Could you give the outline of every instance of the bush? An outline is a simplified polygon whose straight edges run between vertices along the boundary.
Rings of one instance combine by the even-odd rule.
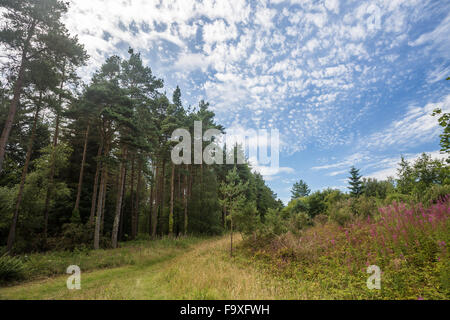
[[[333,211],[331,215],[330,214],[330,219],[335,222],[342,226],[344,226],[351,221],[352,221],[353,217],[350,207],[342,207]]]
[[[353,199],[352,200],[352,205],[353,213],[356,215],[360,217],[364,217],[365,218],[374,216],[378,212],[378,208],[377,199],[373,197],[371,197],[361,196],[361,197]]]
[[[421,198],[421,200],[425,205],[437,203],[437,202],[445,200],[444,198],[449,195],[450,195],[450,185],[433,185]]]
[[[273,209],[269,209],[266,215],[265,224],[261,225],[258,231],[258,237],[262,240],[267,241],[271,239],[276,236],[282,235],[288,231],[286,220],[281,217],[282,213],[278,210]]]
[[[15,257],[10,256],[6,254],[0,257],[0,283],[4,283],[16,280],[21,280],[24,276],[24,265],[20,259]]]
[[[300,231],[310,226],[312,226],[312,222],[308,215],[306,213],[302,212],[302,213],[295,214],[291,217],[289,225],[289,231],[290,231],[294,234],[298,234],[299,232]]]
[[[450,237],[450,197],[425,209],[422,204],[398,203],[379,209],[379,214],[376,218],[356,219],[351,220],[350,201],[340,202],[332,214],[332,219],[345,226],[329,223],[312,227],[302,232],[301,236],[296,236],[289,233],[275,238],[260,249],[260,256],[265,257],[268,267],[273,266],[273,270],[283,277],[288,277],[293,281],[301,281],[327,284],[318,288],[326,289],[327,294],[339,299],[414,299],[420,298],[447,300],[450,295],[450,253],[449,249]],[[383,286],[381,291],[368,291],[364,285],[367,278],[366,268],[371,265],[378,265],[383,273]],[[333,279],[332,286],[329,279]]]
[[[326,224],[329,220],[329,217],[326,215],[321,214],[321,215],[316,216],[313,221],[314,223],[314,225],[322,225]]]
[[[63,225],[62,230],[61,236],[54,238],[49,238],[47,242],[47,249],[62,251],[68,250],[69,251],[73,251],[76,249],[87,247],[91,247],[93,232],[94,234],[93,226],[84,225],[82,224],[71,223]],[[102,245],[103,248],[103,242]]]
[[[352,220],[354,216],[352,212],[352,200],[344,200],[339,202],[334,205],[334,206],[329,208],[329,218],[332,222],[333,221],[342,226],[346,225],[346,224]]]
[[[260,223],[260,217],[254,203],[249,203],[242,208],[237,212],[235,214],[233,218],[236,226],[239,231],[245,236],[249,236],[254,235]]]
[[[398,193],[392,193],[387,196],[384,202],[385,205],[389,205],[395,202],[400,203],[398,202],[409,203],[413,202],[413,198],[412,196]]]

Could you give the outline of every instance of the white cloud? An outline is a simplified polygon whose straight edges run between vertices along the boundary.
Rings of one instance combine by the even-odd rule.
[[[450,44],[448,39],[450,32],[450,14],[448,14],[446,18],[432,31],[421,35],[418,39],[410,43],[411,46],[418,46],[430,43],[431,45],[430,49],[434,49],[444,57],[448,59],[450,58]]]
[[[441,108],[447,113],[450,109],[450,95],[447,95],[440,103],[430,103],[422,107],[413,106],[408,109],[405,115],[402,116],[402,119],[395,121],[385,129],[379,132],[373,134],[364,140],[363,144],[369,148],[384,149],[394,146],[403,148],[421,144],[435,139],[441,133],[441,128],[438,123],[437,118],[432,116],[433,111],[437,108]]]
[[[388,166],[380,170],[371,173],[364,176],[367,178],[372,178],[380,180],[385,180],[390,177],[398,178],[398,165],[400,162],[400,158],[387,158],[389,159],[384,159],[384,163],[388,163]],[[439,151],[433,151],[426,154],[430,155],[433,160],[445,160],[448,156],[443,154]],[[410,155],[405,155],[405,158],[408,162],[413,163],[422,156],[422,153],[418,154]]]
[[[427,79],[426,79],[428,83],[434,83],[439,81],[446,80],[450,75],[450,66],[445,67],[445,66],[442,65],[440,66],[434,70],[431,70],[427,75]]]
[[[350,169],[350,167],[358,164],[362,162],[370,159],[367,153],[365,152],[359,152],[349,156],[344,160],[337,162],[329,164],[318,166],[311,168],[313,170],[326,170],[340,168],[346,168]],[[343,171],[339,171],[336,175],[340,174]]]
[[[236,38],[238,34],[236,26],[234,25],[227,26],[223,20],[215,20],[212,24],[208,24],[203,26],[203,40],[208,44],[212,44],[216,42],[221,42]]]
[[[253,169],[264,177],[266,178],[271,176],[275,176],[281,174],[291,174],[295,173],[295,169],[288,167],[282,167],[278,168],[265,166],[255,166]]]
[[[329,10],[337,14],[339,13],[339,0],[325,0],[325,7]]]
[[[270,116],[260,115],[239,118],[246,126],[277,127],[290,139],[286,146],[290,153],[304,149],[307,142],[324,147],[348,144],[358,120],[370,112],[370,105],[362,107],[361,99],[367,92],[373,97],[383,93],[372,91],[380,84],[388,84],[390,90],[395,90],[400,78],[408,79],[412,72],[401,64],[406,58],[396,51],[409,40],[414,50],[447,48],[449,17],[445,18],[434,30],[422,35],[411,42],[408,32],[423,17],[426,4],[418,1],[355,1],[346,3],[336,0],[308,1],[297,0],[285,1],[261,1],[256,4],[245,0],[166,0],[136,0],[118,1],[96,0],[72,0],[71,9],[65,19],[70,32],[77,34],[91,56],[90,64],[83,74],[88,75],[102,64],[106,56],[113,54],[124,56],[129,45],[141,51],[152,67],[172,86],[183,80],[189,91],[190,104],[201,98],[208,99],[221,122],[227,125],[234,122],[241,110],[263,110],[271,112]],[[439,78],[446,69],[445,65],[439,70],[425,72],[430,83]],[[377,14],[381,19],[381,29],[372,28]]]

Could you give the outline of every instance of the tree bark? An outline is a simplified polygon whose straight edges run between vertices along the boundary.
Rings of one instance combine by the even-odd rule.
[[[101,167],[101,163],[100,158],[102,154],[103,150],[103,142],[101,142],[98,150],[97,157],[96,162],[97,160],[96,174],[95,172],[94,185],[92,199],[90,216],[89,221],[90,226],[94,223],[96,206],[97,202],[98,190],[98,184]]]
[[[103,208],[104,204],[103,203],[104,195],[106,191],[107,168],[106,164],[102,163],[102,172],[100,186],[98,201],[97,208],[97,212],[95,228],[94,235],[94,249],[97,250],[99,249],[100,235],[100,231]],[[109,146],[107,142],[105,149],[104,156],[108,156],[109,152]]]
[[[36,105],[36,110],[33,124],[31,137],[30,137],[27,151],[26,160],[22,171],[21,184],[20,182],[19,192],[17,197],[15,210],[13,218],[8,237],[7,246],[7,253],[11,253],[15,240],[16,231],[19,212],[23,196],[24,187],[26,180],[27,175],[32,153],[33,145],[35,139],[36,133],[37,124],[42,100],[42,92],[40,93],[39,102],[37,106]]]
[[[106,172],[105,181],[104,194],[103,192],[102,209],[101,220],[100,231],[100,235],[103,235],[104,228],[104,224],[106,204],[106,200],[108,183],[109,176],[108,173],[108,169]]]
[[[131,238],[133,241],[136,237],[136,231],[135,226],[136,228],[135,215],[135,209],[134,196],[135,166],[135,157],[133,154],[131,161],[131,172],[130,191],[131,211]]]
[[[123,152],[124,156],[122,163],[121,161],[120,170],[119,185],[116,204],[115,217],[113,226],[112,237],[112,246],[113,248],[117,248],[118,238],[119,224],[120,226],[121,211],[123,198],[123,193],[125,182],[125,164],[127,156],[127,152],[126,148]]]
[[[85,137],[83,153],[81,166],[79,180],[77,194],[75,206],[75,211],[78,211],[80,202],[82,187],[83,180],[84,170],[86,159],[88,140],[90,128],[90,124],[88,124],[87,127]]]
[[[175,166],[176,165],[172,164],[171,183],[171,197],[170,204],[169,223],[169,237],[171,237],[173,236],[174,216],[174,188],[175,170]]]
[[[155,195],[155,200],[154,209],[152,213],[152,238],[156,238],[157,229],[158,215],[160,196],[160,189],[159,191],[160,185],[160,168],[157,164],[156,168],[155,179],[155,184],[156,184],[154,189]]]
[[[233,218],[232,211],[230,211],[230,223],[231,232],[230,234],[231,240],[230,255],[232,259],[233,256]]]
[[[187,236],[188,230],[188,208],[187,204],[188,188],[188,179],[187,172],[184,178],[184,235]],[[188,170],[188,165],[186,165],[186,170]]]
[[[148,233],[151,237],[152,233],[152,220],[154,204],[154,181],[151,182],[150,197],[150,205],[149,210],[150,210],[149,214],[148,225]]]
[[[59,134],[60,114],[60,110],[56,110],[55,130],[53,140],[53,146],[51,158],[51,167],[49,179],[49,183],[47,187],[46,197],[44,211],[44,241],[46,242],[48,231],[49,206],[50,200],[54,186],[55,164],[55,149],[58,144]],[[62,78],[60,88],[61,92],[64,86],[65,76],[65,62],[64,62]],[[62,96],[60,93],[59,98],[59,108],[62,108]]]
[[[124,220],[124,211],[125,201],[122,200],[122,204],[120,210],[120,219],[119,236],[119,240],[122,240],[123,238]],[[123,183],[124,185],[123,189],[122,198],[123,199],[125,198],[126,190],[127,173],[128,173],[127,163],[125,163],[124,166],[125,166]]]
[[[166,184],[165,177],[165,173],[166,161],[164,158],[162,168],[162,172],[161,195],[161,200],[160,207],[161,207],[160,211],[160,215],[159,217],[161,222],[162,219],[164,214],[164,210],[165,194],[165,182]],[[160,232],[162,236],[164,232],[161,228]],[[160,223],[160,226],[163,226],[163,223]]]
[[[141,186],[142,172],[142,160],[138,158],[138,170],[137,185],[136,190],[135,209],[135,228],[136,236],[140,235],[139,234],[139,219],[140,199]]]

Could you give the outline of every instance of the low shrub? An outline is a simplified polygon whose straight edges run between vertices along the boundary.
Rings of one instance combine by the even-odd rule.
[[[394,202],[401,203],[399,202],[406,203],[411,203],[415,200],[414,199],[411,195],[409,195],[398,193],[391,193],[390,195],[389,193],[384,201],[385,206],[386,205],[390,205],[394,203]]]
[[[287,233],[274,238],[260,250],[273,257],[272,264],[277,266],[273,272],[281,272],[286,276],[313,281],[324,284],[328,292],[343,299],[365,298],[376,299],[448,299],[450,295],[450,232],[450,197],[444,197],[444,199],[426,208],[422,204],[396,203],[379,209],[379,216],[352,219],[348,204],[342,203],[330,216],[331,222],[306,229],[298,236]],[[365,285],[367,278],[367,268],[371,265],[379,266],[382,271],[382,291],[369,291]],[[334,279],[332,285],[329,279]]]
[[[316,225],[322,225],[326,224],[329,220],[329,217],[327,215],[321,214],[317,216],[316,216],[313,221],[313,224]]]
[[[351,200],[342,200],[344,201],[337,202],[333,207],[329,208],[328,213],[329,211],[330,220],[335,222],[340,225],[343,226],[350,222],[353,218],[354,216],[352,212],[352,204]]]
[[[292,215],[288,224],[288,230],[294,234],[299,234],[300,231],[304,230],[304,229],[313,225],[313,223],[309,216],[306,213],[302,212],[297,214]]]
[[[0,283],[6,283],[8,282],[22,279],[24,276],[24,265],[20,258],[14,257],[5,254],[0,257]]]
[[[433,185],[421,198],[421,200],[425,205],[438,203],[440,201],[445,201],[445,197],[450,194],[450,185]]]
[[[379,206],[375,197],[372,197],[363,196],[356,198],[352,199],[352,204],[351,204],[353,212],[356,216],[365,218],[374,216],[377,212]]]

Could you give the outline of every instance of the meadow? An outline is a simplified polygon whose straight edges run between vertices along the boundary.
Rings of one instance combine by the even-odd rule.
[[[298,235],[289,232],[276,237],[255,250],[258,244],[254,243],[247,245],[248,254],[252,254],[255,260],[266,266],[266,270],[278,276],[300,282],[305,280],[316,282],[320,288],[317,292],[326,291],[329,296],[340,299],[405,299],[409,300],[426,299],[450,299],[450,264],[448,244],[450,240],[450,202],[448,196],[427,208],[420,204],[393,203],[389,206],[380,208],[378,214],[364,218],[359,218],[343,226],[336,223],[319,223]],[[381,290],[367,290],[366,283],[369,276],[367,272],[368,266],[378,266],[381,270]]]

